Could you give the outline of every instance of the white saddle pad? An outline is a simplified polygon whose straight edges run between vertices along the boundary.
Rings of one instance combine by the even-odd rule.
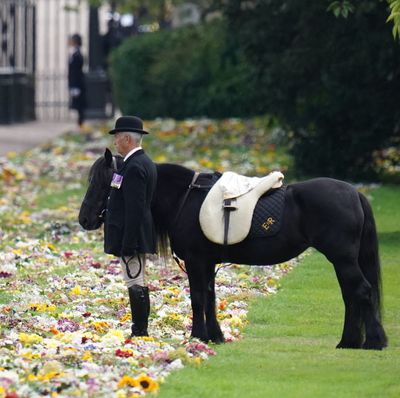
[[[223,203],[224,199],[231,199],[233,205],[238,208],[230,213],[230,218],[228,236],[228,245],[240,242],[246,238],[250,230],[253,213],[258,200],[265,192],[272,188],[278,188],[282,186],[283,174],[279,172],[273,172],[265,177],[247,177],[231,172],[225,172],[210,190],[203,203],[200,210],[199,219],[201,228],[205,236],[211,241],[218,244],[224,244],[224,212]]]

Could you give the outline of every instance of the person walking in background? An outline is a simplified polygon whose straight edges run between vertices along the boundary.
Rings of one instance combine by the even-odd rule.
[[[85,117],[86,99],[86,93],[83,69],[84,61],[83,57],[81,53],[82,39],[79,34],[73,34],[69,39],[69,45],[72,50],[71,54],[69,58],[68,77],[69,99],[69,108],[78,111],[78,126],[82,129]]]
[[[120,257],[124,281],[128,289],[132,318],[131,336],[147,336],[148,319],[150,310],[149,290],[144,281],[146,254],[156,253],[156,235],[151,210],[151,205],[157,182],[157,172],[155,164],[145,153],[141,146],[143,134],[148,134],[143,128],[143,123],[140,118],[133,116],[123,116],[117,119],[114,129],[108,133],[114,135],[114,144],[119,154],[124,157],[124,164],[114,173],[111,184],[111,192],[108,200],[104,228],[104,248],[106,253]]]

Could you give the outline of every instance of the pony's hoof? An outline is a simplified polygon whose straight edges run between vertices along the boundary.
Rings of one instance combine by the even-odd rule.
[[[213,343],[217,344],[221,344],[225,342],[224,336],[221,334],[222,335],[211,337],[210,339]]]
[[[383,350],[386,346],[387,348],[387,343],[383,343],[379,341],[367,341],[363,344],[362,348],[368,350]]]
[[[193,334],[192,332],[191,337],[197,339],[198,339],[205,343],[208,343],[210,339],[206,336],[201,334]]]
[[[362,343],[360,342],[347,342],[341,341],[337,344],[336,348],[339,349],[358,349],[362,348]]]
[[[388,344],[388,340],[386,335],[382,328],[378,332],[371,336],[367,336],[367,337],[362,347],[363,349],[372,350],[381,350],[386,347],[387,347]]]

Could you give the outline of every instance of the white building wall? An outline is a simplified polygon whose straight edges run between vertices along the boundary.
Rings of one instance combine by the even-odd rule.
[[[76,32],[82,36],[83,42],[82,51],[87,69],[88,63],[89,8],[87,1],[83,0],[36,0],[36,112],[38,120],[69,120],[76,117],[75,113],[68,109],[68,96],[67,77],[69,52],[68,43],[68,37]],[[103,23],[101,27],[104,33],[106,22],[106,8],[101,8],[99,19]]]

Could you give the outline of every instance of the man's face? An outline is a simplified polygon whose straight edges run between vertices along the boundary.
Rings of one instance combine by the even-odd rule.
[[[118,153],[123,156],[126,156],[132,148],[131,147],[130,138],[127,134],[123,133],[116,133],[114,136],[114,144]]]

